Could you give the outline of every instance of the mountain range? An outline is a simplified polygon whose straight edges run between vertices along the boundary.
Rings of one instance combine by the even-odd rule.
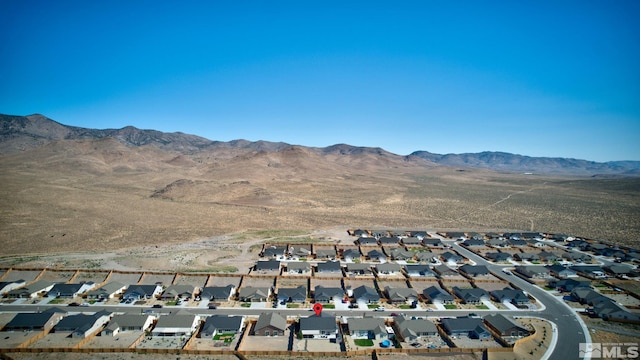
[[[76,140],[93,141],[107,139],[112,139],[129,148],[149,146],[186,155],[192,155],[203,152],[212,152],[224,157],[230,158],[251,152],[260,154],[297,150],[306,154],[333,159],[337,156],[343,157],[342,161],[350,161],[346,157],[374,162],[396,162],[421,166],[445,166],[459,168],[478,168],[504,172],[534,174],[588,176],[640,176],[640,161],[620,161],[598,162],[567,158],[533,157],[502,152],[489,152],[454,154],[437,154],[426,151],[419,150],[405,156],[398,155],[377,147],[358,147],[345,144],[338,144],[322,148],[293,145],[281,142],[235,140],[226,142],[214,141],[198,136],[178,132],[168,133],[152,130],[144,130],[129,126],[119,129],[91,129],[65,125],[39,114],[26,116],[0,115],[0,156],[20,153],[62,140]]]

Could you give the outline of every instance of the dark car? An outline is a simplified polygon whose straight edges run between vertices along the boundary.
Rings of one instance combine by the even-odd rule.
[[[68,306],[77,307],[75,306],[80,306],[80,304],[76,302],[71,302],[73,303],[68,304]]]
[[[216,305],[209,305],[208,308],[213,310],[217,309]]]
[[[155,304],[151,307],[154,308],[161,308],[164,306],[161,304]]]

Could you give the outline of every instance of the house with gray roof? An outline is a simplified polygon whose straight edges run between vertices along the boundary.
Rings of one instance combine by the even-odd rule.
[[[114,298],[117,295],[121,293],[126,289],[126,285],[122,284],[123,283],[113,281],[106,284],[102,286],[97,289],[87,292],[87,299],[105,300]]]
[[[485,323],[488,327],[492,329],[503,337],[525,337],[530,335],[531,333],[528,329],[521,325],[515,322],[512,317],[505,316],[501,314],[490,314],[483,317]]]
[[[323,311],[319,316],[314,315],[300,318],[299,325],[299,329],[304,339],[336,339],[339,331],[335,316],[329,314]]]
[[[567,267],[557,264],[553,265],[548,265],[545,267],[549,270],[550,274],[558,278],[562,279],[572,277],[577,277],[577,273],[573,270]]]
[[[542,266],[515,266],[515,271],[524,276],[531,279],[547,279],[552,277],[548,269]]]
[[[608,276],[602,267],[598,265],[577,265],[570,268],[575,271],[579,274],[589,278],[596,279],[604,279],[608,278]]]
[[[284,336],[286,330],[288,325],[287,324],[286,319],[279,314],[275,312],[270,311],[261,313],[258,319],[251,332],[251,335],[260,336]]]
[[[381,244],[379,245],[395,246],[400,244],[401,239],[397,237],[393,236],[395,237],[380,237],[377,241]]]
[[[362,256],[359,250],[350,248],[348,249],[347,249],[342,252],[342,256],[343,260],[347,262],[351,262],[355,260],[360,260]]]
[[[441,288],[434,286],[429,287],[423,290],[423,295],[426,299],[432,303],[446,304],[450,304],[454,303],[454,297],[450,294]]]
[[[41,312],[27,313],[18,313],[1,329],[4,331],[48,331],[56,325],[67,313],[66,311],[54,308],[49,309]]]
[[[387,262],[387,258],[383,251],[376,249],[370,250],[372,251],[367,252],[367,258],[371,261]]]
[[[7,297],[12,298],[32,298],[36,297],[40,294],[46,293],[52,289],[55,284],[52,282],[44,280],[39,280],[23,287],[12,290],[7,293]]]
[[[478,239],[467,239],[461,243],[462,246],[469,247],[480,247],[485,246],[485,244],[484,240]]]
[[[440,239],[438,238],[425,238],[423,239],[422,239],[421,243],[423,246],[432,247],[440,247],[443,245]]]
[[[76,283],[68,284],[56,283],[48,292],[48,296],[51,296],[65,298],[72,298],[77,296],[89,290],[93,289],[97,285],[93,282],[87,282],[83,283]]]
[[[512,239],[511,238],[507,240],[507,242],[508,244],[513,247],[522,247],[527,246],[527,242],[524,240],[519,238],[515,239],[516,238]]]
[[[447,251],[440,255],[441,260],[451,265],[460,264],[464,262],[464,258],[459,255],[456,254],[449,251]]]
[[[146,314],[122,314],[120,315],[114,315],[107,325],[102,331],[102,335],[107,336],[115,336],[122,332],[143,332],[150,328],[156,317]]]
[[[175,337],[188,336],[194,333],[199,325],[200,320],[199,316],[180,312],[178,313],[160,316],[155,326],[152,331],[152,336],[157,337]]]
[[[342,276],[342,269],[339,261],[328,261],[324,262],[321,262],[317,263],[316,273],[330,274],[334,274],[336,276]]]
[[[619,304],[614,301],[609,299],[608,301],[602,301],[594,304],[593,306],[594,314],[601,318],[605,320],[612,321],[617,321],[629,323],[640,324],[640,314],[630,312],[627,308]]]
[[[5,294],[12,290],[19,288],[25,285],[26,285],[26,281],[21,279],[20,280],[1,282],[0,283],[0,295],[4,295]]]
[[[219,334],[240,334],[244,326],[244,316],[213,315],[208,317],[207,317],[200,333],[200,337],[205,338],[212,338]]]
[[[436,278],[437,274],[433,271],[429,265],[421,264],[407,264],[403,266],[406,274],[410,277]]]
[[[460,274],[455,270],[444,264],[439,265],[434,267],[434,271],[439,274],[440,277],[451,277],[460,276]]]
[[[232,299],[235,295],[236,291],[236,287],[232,284],[225,286],[216,286],[204,287],[201,292],[199,297],[203,300],[216,301],[228,301]]]
[[[402,238],[401,243],[406,246],[417,246],[422,244],[423,238],[421,237],[409,237],[405,238]]]
[[[346,270],[347,276],[373,276],[373,271],[370,264],[366,263],[347,263],[346,266]]]
[[[411,251],[405,250],[406,249],[400,247],[396,247],[388,251],[390,255],[393,260],[410,260],[414,258],[415,253]]]
[[[277,298],[279,303],[287,303],[291,302],[300,303],[304,303],[307,298],[307,287],[302,285],[295,288],[278,288],[277,294]]]
[[[357,243],[362,246],[373,246],[378,245],[378,243],[377,239],[370,237],[361,237],[357,239]]]
[[[413,319],[413,320],[403,316],[395,317],[394,327],[395,333],[400,335],[404,341],[414,341],[424,337],[432,336],[436,336],[438,333],[436,326],[433,322],[425,319]]]
[[[286,246],[279,246],[271,245],[265,247],[263,253],[262,252],[262,257],[268,258],[279,259],[283,258],[285,254],[288,250]]]
[[[494,262],[508,262],[512,260],[513,258],[511,254],[510,253],[496,252],[489,252],[485,254],[486,258]]]
[[[257,287],[245,286],[240,288],[239,296],[239,300],[243,302],[266,302],[271,295],[272,291],[270,287]]]
[[[154,298],[158,296],[162,293],[162,287],[159,285],[130,285],[127,289],[123,295],[123,300],[135,300],[150,299]]]
[[[470,338],[485,340],[492,337],[490,333],[486,328],[480,318],[464,317],[459,317],[455,318],[445,318],[441,319],[441,323],[447,334],[454,336],[467,336]]]
[[[397,275],[401,274],[402,268],[399,264],[395,263],[381,263],[383,264],[378,264],[375,266],[376,272],[379,276],[390,276]]]
[[[315,258],[318,259],[335,259],[336,257],[336,250],[333,248],[322,248],[320,249],[316,249],[315,252]]]
[[[305,261],[300,261],[302,262],[288,262],[286,265],[287,273],[290,275],[306,275],[310,274],[311,270],[311,264]]]
[[[577,280],[573,278],[565,278],[567,279],[553,280],[549,281],[548,284],[549,287],[554,288],[561,292],[570,292],[574,289],[579,287],[591,289],[591,285],[590,281],[586,280]]]
[[[506,248],[510,246],[504,239],[496,238],[492,238],[486,241],[486,245],[491,247],[498,248]]]
[[[527,295],[521,290],[517,290],[509,287],[506,287],[501,290],[495,290],[490,293],[493,298],[498,302],[504,303],[505,302],[511,303],[515,305],[520,305],[529,304],[531,301]]]
[[[54,327],[54,333],[69,333],[72,338],[85,338],[99,329],[107,323],[111,319],[112,313],[105,311],[100,311],[93,314],[83,314],[85,313],[69,315],[61,319]]]
[[[546,251],[540,251],[538,254],[539,259],[548,263],[552,263],[560,259],[561,257],[552,252]]]
[[[363,339],[378,340],[387,339],[394,334],[389,334],[383,318],[361,318],[349,317],[347,321],[349,332],[353,339]]]
[[[344,298],[345,294],[344,290],[340,287],[324,287],[319,285],[314,288],[314,301],[321,303],[329,303],[333,301],[339,302]]]
[[[163,300],[167,301],[179,299],[184,299],[193,298],[196,290],[196,288],[194,285],[184,284],[177,284],[175,285],[171,285],[167,287],[160,297]]]
[[[267,260],[265,261],[257,261],[254,267],[254,270],[259,273],[266,274],[266,273],[279,274],[280,270],[280,265],[281,267],[280,261],[274,260]]]
[[[463,300],[464,304],[477,304],[483,301],[490,300],[490,295],[484,289],[478,288],[461,288],[454,286],[452,290],[457,297]]]
[[[385,288],[385,292],[390,303],[397,304],[411,304],[418,301],[418,295],[415,289],[411,288],[394,287],[386,286]]]
[[[485,265],[474,265],[466,264],[459,267],[458,270],[462,272],[468,276],[473,278],[478,277],[489,276],[490,274],[489,270],[488,269]]]
[[[375,303],[380,302],[380,297],[378,293],[374,288],[364,285],[354,288],[353,291],[353,296],[356,302]]]

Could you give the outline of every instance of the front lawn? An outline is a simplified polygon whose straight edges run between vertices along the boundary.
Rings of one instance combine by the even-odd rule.
[[[241,304],[241,307],[248,308],[249,308],[251,307],[251,303],[245,302]]]
[[[300,306],[300,304],[294,303],[287,303],[286,306],[288,308],[299,308]]]
[[[404,304],[402,305],[397,306],[401,309],[410,309],[412,308],[411,305]]]
[[[173,300],[171,301],[167,301],[166,304],[168,306],[176,306],[178,302],[178,300]]]
[[[354,344],[358,346],[373,346],[374,344],[373,340],[367,339],[354,339]]]
[[[446,304],[444,305],[445,309],[457,309],[457,305],[453,304]]]
[[[325,304],[324,306],[323,304],[323,309],[335,309],[335,304]]]
[[[369,304],[367,305],[369,309],[375,309],[379,307],[380,306],[376,303],[374,304]]]
[[[47,303],[49,304],[62,304],[64,301],[64,299],[59,298],[56,298],[52,299],[52,300]]]
[[[483,304],[479,305],[476,305],[477,310],[478,309],[482,309],[485,310],[489,309],[489,307]]]

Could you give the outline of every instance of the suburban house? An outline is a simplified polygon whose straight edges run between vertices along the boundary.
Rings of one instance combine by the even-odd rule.
[[[243,302],[266,302],[269,298],[272,292],[271,287],[255,287],[247,286],[241,288],[239,294],[239,300]]]
[[[485,246],[485,244],[484,240],[480,239],[467,239],[461,243],[462,246],[469,247],[478,247]]]
[[[601,266],[593,265],[577,265],[570,268],[575,271],[579,274],[593,279],[604,279],[609,278]]]
[[[270,273],[279,274],[280,270],[280,262],[276,260],[267,260],[265,261],[257,261],[254,267],[255,272],[264,273],[262,274]]]
[[[445,318],[441,319],[441,323],[447,334],[454,336],[468,336],[468,337],[482,340],[491,339],[491,335],[484,325],[481,318],[463,317],[459,317],[455,318]]]
[[[441,288],[434,286],[429,287],[423,290],[423,295],[426,299],[432,303],[446,304],[450,304],[454,303],[454,297],[450,294]]]
[[[484,289],[478,288],[461,288],[454,286],[452,290],[457,297],[463,300],[464,304],[477,304],[483,301],[490,300],[490,295]]]
[[[449,251],[447,251],[440,255],[441,260],[446,263],[453,265],[460,264],[464,262],[464,258],[459,255],[453,253]]]
[[[370,261],[387,262],[387,258],[383,251],[377,249],[373,249],[367,253],[367,257]]]
[[[415,289],[411,288],[393,288],[389,286],[385,286],[385,291],[390,303],[399,304],[411,304],[418,301],[418,295]]]
[[[405,246],[417,246],[422,245],[423,239],[423,237],[417,237],[413,236],[415,237],[402,238],[401,243]]]
[[[440,239],[436,238],[423,238],[421,242],[421,243],[423,246],[432,247],[441,247],[442,245],[442,243]]]
[[[524,276],[531,279],[546,279],[551,278],[551,274],[547,268],[540,266],[515,266],[515,271]]]
[[[594,314],[601,318],[605,320],[612,321],[616,321],[633,323],[638,324],[640,323],[640,314],[630,312],[627,308],[619,304],[612,300],[607,301],[602,301],[597,303],[593,305]]]
[[[395,317],[394,325],[396,334],[400,334],[404,341],[414,341],[423,337],[436,336],[438,333],[436,326],[433,322],[423,319],[415,319],[413,320],[403,316]]]
[[[385,246],[383,245],[392,246],[399,245],[401,239],[397,237],[380,237],[378,240],[379,244]]]
[[[403,248],[398,247],[390,250],[389,251],[390,255],[393,260],[408,260],[413,259],[413,258],[415,254],[414,252],[403,249]]]
[[[72,298],[77,296],[89,290],[93,289],[97,285],[93,282],[87,282],[85,283],[66,284],[56,283],[48,292],[48,296],[51,296],[65,298]]]
[[[497,252],[490,252],[485,254],[485,257],[490,260],[494,262],[508,262],[512,260],[513,260],[513,256],[509,253]]]
[[[93,314],[79,314],[69,315],[61,319],[54,328],[54,333],[70,333],[71,338],[85,338],[102,327],[111,319],[112,313],[105,311],[100,311]]]
[[[552,263],[560,259],[560,256],[559,256],[552,252],[544,251],[540,251],[538,254],[539,259],[548,263]]]
[[[345,294],[343,289],[339,287],[325,287],[317,285],[314,290],[314,301],[321,303],[329,303],[333,301],[338,302],[343,300]]]
[[[416,251],[414,255],[415,260],[416,260],[420,262],[427,262],[434,263],[439,261],[439,256],[435,255],[431,252],[427,251]]]
[[[521,261],[534,262],[539,262],[540,258],[538,254],[532,253],[517,253],[513,255],[514,259],[523,262]]]
[[[504,248],[509,247],[509,245],[504,239],[496,238],[492,238],[486,241],[486,245],[491,247],[498,248]]]
[[[458,270],[470,277],[475,277],[486,276],[490,275],[490,273],[488,269],[485,265],[474,265],[466,264],[459,267]]]
[[[292,246],[292,247],[289,248],[289,254],[295,257],[300,258],[307,258],[311,256],[311,251],[310,247],[306,246],[300,246],[296,248]]]
[[[577,273],[573,270],[558,264],[554,264],[556,265],[549,265],[545,266],[553,276],[557,277],[562,279],[572,277],[577,277]]]
[[[361,258],[361,253],[356,249],[349,248],[349,249],[344,250],[342,253],[342,257],[345,262],[352,262],[355,260],[360,260]]]
[[[87,299],[105,300],[114,298],[117,295],[121,293],[126,289],[126,285],[118,282],[110,282],[97,289],[87,292]]]
[[[348,276],[356,276],[360,275],[367,276],[373,276],[373,271],[369,263],[347,263],[346,266],[346,271]]]
[[[591,289],[591,285],[590,281],[586,280],[578,280],[571,278],[556,280],[549,281],[548,286],[552,288],[556,288],[559,292],[571,292],[573,289],[582,287],[583,288],[587,288]]]
[[[364,339],[379,340],[391,338],[393,337],[393,330],[388,329],[383,318],[348,318],[347,322],[350,334],[353,339]]]
[[[130,285],[127,289],[123,295],[123,300],[134,300],[149,299],[154,298],[158,296],[162,293],[162,287],[159,285]]]
[[[262,336],[284,336],[287,325],[286,319],[279,314],[274,312],[265,312],[261,313],[258,319],[251,332],[251,335]]]
[[[19,288],[25,285],[27,285],[26,284],[25,280],[20,280],[4,282],[0,282],[0,295],[3,295],[7,293],[12,290]]]
[[[527,246],[527,242],[525,240],[517,238],[515,239],[511,239],[511,238],[507,240],[507,242],[510,246],[517,247],[522,247]]]
[[[362,246],[373,246],[378,245],[377,239],[370,237],[361,237],[357,239],[357,243]]]
[[[205,338],[209,338],[221,334],[240,334],[244,326],[244,317],[242,316],[213,315],[208,317],[207,317],[200,333],[200,337]]]
[[[333,248],[323,248],[321,249],[316,249],[315,252],[315,258],[318,259],[335,259],[336,257],[336,250]]]
[[[382,275],[382,276],[387,275],[397,275],[401,274],[402,269],[401,265],[400,265],[396,263],[383,263],[375,266],[376,272],[379,276]]]
[[[530,335],[531,333],[528,329],[514,321],[513,318],[505,316],[501,314],[490,314],[483,317],[485,323],[488,327],[492,329],[503,337],[525,337]]]
[[[12,298],[32,298],[36,297],[40,294],[45,293],[52,289],[55,284],[52,282],[44,280],[38,280],[38,281],[23,287],[12,290],[7,293],[7,297]]]
[[[496,300],[494,301],[505,303],[503,302],[513,303],[514,305],[518,305],[529,304],[531,301],[527,295],[521,290],[517,290],[509,287],[505,287],[504,289],[491,291],[491,296]]]
[[[150,328],[155,318],[154,316],[141,314],[123,314],[113,316],[113,317],[102,331],[102,335],[115,336],[122,332],[132,331],[137,332],[143,332]]]
[[[342,277],[342,269],[339,261],[328,261],[324,262],[321,262],[317,263],[316,273],[330,274],[334,274],[336,276]]]
[[[612,265],[604,266],[603,268],[607,273],[618,278],[622,278],[626,276],[636,277],[635,271],[631,266],[618,264],[610,264]]]
[[[287,273],[291,275],[306,275],[310,274],[311,270],[311,264],[305,261],[303,262],[288,262],[286,265]]]
[[[266,246],[262,254],[262,257],[269,258],[278,259],[282,259],[287,251],[287,250],[286,246],[276,246],[272,245],[270,246]]]
[[[4,331],[49,331],[66,315],[66,311],[54,308],[51,308],[42,312],[28,313],[18,313],[1,329]]]
[[[429,234],[425,231],[412,231],[408,233],[410,239],[411,238],[415,238],[419,240],[423,240],[425,238],[429,237]],[[408,238],[404,238],[403,240],[407,239]]]
[[[218,286],[204,287],[200,293],[200,297],[202,300],[217,301],[229,301],[235,296],[236,288],[234,285],[228,285],[226,286]]]
[[[171,285],[167,287],[160,297],[163,300],[168,301],[180,299],[186,299],[193,298],[196,290],[196,288],[194,285],[182,284],[177,284],[175,285]]]
[[[299,329],[303,338],[312,339],[336,339],[339,331],[335,316],[323,312],[320,316],[312,316],[300,318],[299,325]]]
[[[408,264],[403,266],[404,270],[409,277],[415,277],[436,278],[437,274],[432,270],[430,266],[422,264]]]
[[[179,313],[160,316],[155,326],[152,331],[152,336],[157,337],[166,337],[189,336],[195,331],[199,325],[200,316],[196,315]]]
[[[290,302],[303,303],[307,300],[307,287],[302,285],[295,288],[278,288],[277,294],[277,298],[279,303],[286,303]]]
[[[455,270],[454,270],[448,266],[443,264],[434,267],[434,271],[441,277],[451,277],[460,276],[460,274]]]
[[[364,285],[354,288],[353,291],[353,297],[356,302],[375,303],[380,302],[380,297],[378,293],[374,288]]]

